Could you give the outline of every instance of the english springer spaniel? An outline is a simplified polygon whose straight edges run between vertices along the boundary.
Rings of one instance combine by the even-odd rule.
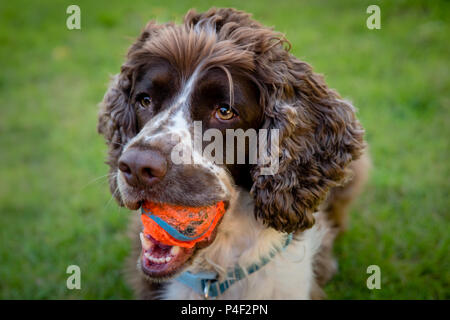
[[[223,200],[227,210],[211,236],[190,248],[170,246],[149,237],[139,237],[142,228],[139,211],[132,214],[131,233],[134,245],[130,280],[139,298],[182,299],[220,298],[227,299],[313,299],[324,297],[322,288],[336,270],[331,248],[336,235],[345,228],[347,208],[366,180],[369,161],[364,150],[363,129],[355,116],[355,108],[327,86],[321,76],[313,72],[311,67],[289,53],[290,44],[283,35],[254,21],[249,14],[233,9],[213,9],[203,13],[188,11],[182,24],[149,22],[138,39],[131,47],[118,75],[114,77],[101,105],[98,129],[109,145],[110,189],[119,204],[137,211],[145,201],[194,207],[211,205]],[[202,130],[215,129],[225,137],[230,129],[255,130],[268,129],[267,143],[257,143],[268,148],[278,140],[275,157],[278,169],[270,175],[261,170],[269,164],[259,158],[256,163],[250,163],[250,142],[244,144],[245,161],[215,161],[193,147],[194,123],[201,123]],[[173,149],[181,143],[186,153],[197,160],[192,163],[173,162]],[[228,149],[214,155],[214,160],[226,159],[229,152],[236,151],[231,160],[238,156],[238,150]]]

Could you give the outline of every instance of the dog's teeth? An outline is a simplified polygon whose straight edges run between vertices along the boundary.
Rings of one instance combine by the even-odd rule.
[[[173,246],[171,249],[170,253],[174,256],[178,254],[180,251],[180,247],[178,246]]]
[[[140,238],[142,246],[144,250],[150,250],[152,248],[153,244],[150,240],[146,238],[142,232],[140,234]]]
[[[177,246],[174,246],[171,248],[170,255],[164,255],[163,257],[159,257],[159,258],[153,255],[152,254],[149,250],[153,248],[155,246],[154,245],[150,240],[146,238],[144,234],[141,231],[140,235],[140,239],[143,247],[145,251],[144,252],[144,257],[148,259],[150,261],[157,264],[161,264],[166,263],[172,260],[173,256],[177,255],[180,252],[181,248]]]

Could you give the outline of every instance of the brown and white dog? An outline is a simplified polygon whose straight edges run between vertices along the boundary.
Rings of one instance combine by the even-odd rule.
[[[139,298],[188,299],[204,298],[202,294],[175,278],[186,270],[193,274],[208,271],[216,273],[218,282],[226,279],[229,270],[239,266],[244,270],[270,256],[269,261],[257,271],[246,274],[217,297],[225,299],[306,299],[323,297],[322,287],[335,271],[336,265],[331,255],[332,245],[336,234],[345,227],[347,208],[367,177],[368,159],[364,152],[363,129],[355,116],[355,108],[327,86],[321,76],[314,73],[308,64],[297,59],[288,52],[289,44],[283,35],[261,25],[244,12],[231,9],[211,9],[204,13],[188,12],[182,25],[148,23],[139,38],[131,47],[119,74],[114,78],[103,100],[100,112],[98,129],[105,137],[109,147],[110,189],[120,205],[136,211],[144,201],[190,206],[207,206],[224,200],[228,209],[212,237],[199,243],[192,249],[165,245],[155,240],[139,236],[142,226],[137,213],[133,213],[132,232],[135,248],[132,258],[131,280]],[[261,174],[262,163],[219,164],[192,147],[194,121],[200,121],[204,130],[215,128],[225,136],[228,129],[279,129],[278,170],[272,175]],[[174,148],[180,145],[196,160],[193,164],[175,163],[171,156]],[[284,246],[288,232],[294,239],[282,250],[273,250]],[[245,152],[248,158],[248,145]]]

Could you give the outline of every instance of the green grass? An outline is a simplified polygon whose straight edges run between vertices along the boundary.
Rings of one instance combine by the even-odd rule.
[[[149,19],[180,21],[187,8],[208,9],[212,4],[205,1],[81,1],[82,30],[68,31],[65,25],[66,9],[73,1],[16,1],[0,2],[0,298],[59,299],[90,299],[132,298],[132,292],[124,282],[122,267],[130,246],[125,234],[128,212],[118,208],[109,193],[106,180],[107,167],[104,163],[106,147],[96,132],[97,105],[105,91],[109,75],[117,73],[127,48]],[[336,248],[340,271],[325,289],[331,299],[450,299],[449,172],[450,100],[449,63],[450,3],[441,1],[276,1],[215,1],[214,6],[230,6],[252,12],[255,18],[285,33],[292,43],[294,54],[313,65],[316,71],[325,74],[328,84],[354,103],[359,109],[359,116],[366,130],[374,167],[367,189],[353,208],[349,231],[339,239]],[[66,289],[66,267],[72,264],[80,265],[82,272],[82,290]],[[367,5],[381,5],[382,30],[368,30],[365,25]],[[382,274],[382,290],[370,290],[366,288],[367,266],[379,264]]]

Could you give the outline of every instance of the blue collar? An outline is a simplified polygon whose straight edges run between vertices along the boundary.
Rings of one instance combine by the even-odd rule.
[[[262,257],[260,261],[251,265],[247,268],[245,270],[237,264],[235,265],[234,269],[229,270],[227,274],[227,280],[220,282],[218,280],[218,274],[215,272],[207,272],[191,273],[188,271],[184,272],[177,277],[176,280],[184,284],[192,289],[197,293],[201,295],[206,299],[211,298],[215,298],[226,291],[230,286],[236,282],[257,271],[267,264],[277,253],[282,251],[288,246],[292,239],[292,234],[288,234],[284,244],[281,248],[277,248],[271,251],[269,255],[265,257]]]

